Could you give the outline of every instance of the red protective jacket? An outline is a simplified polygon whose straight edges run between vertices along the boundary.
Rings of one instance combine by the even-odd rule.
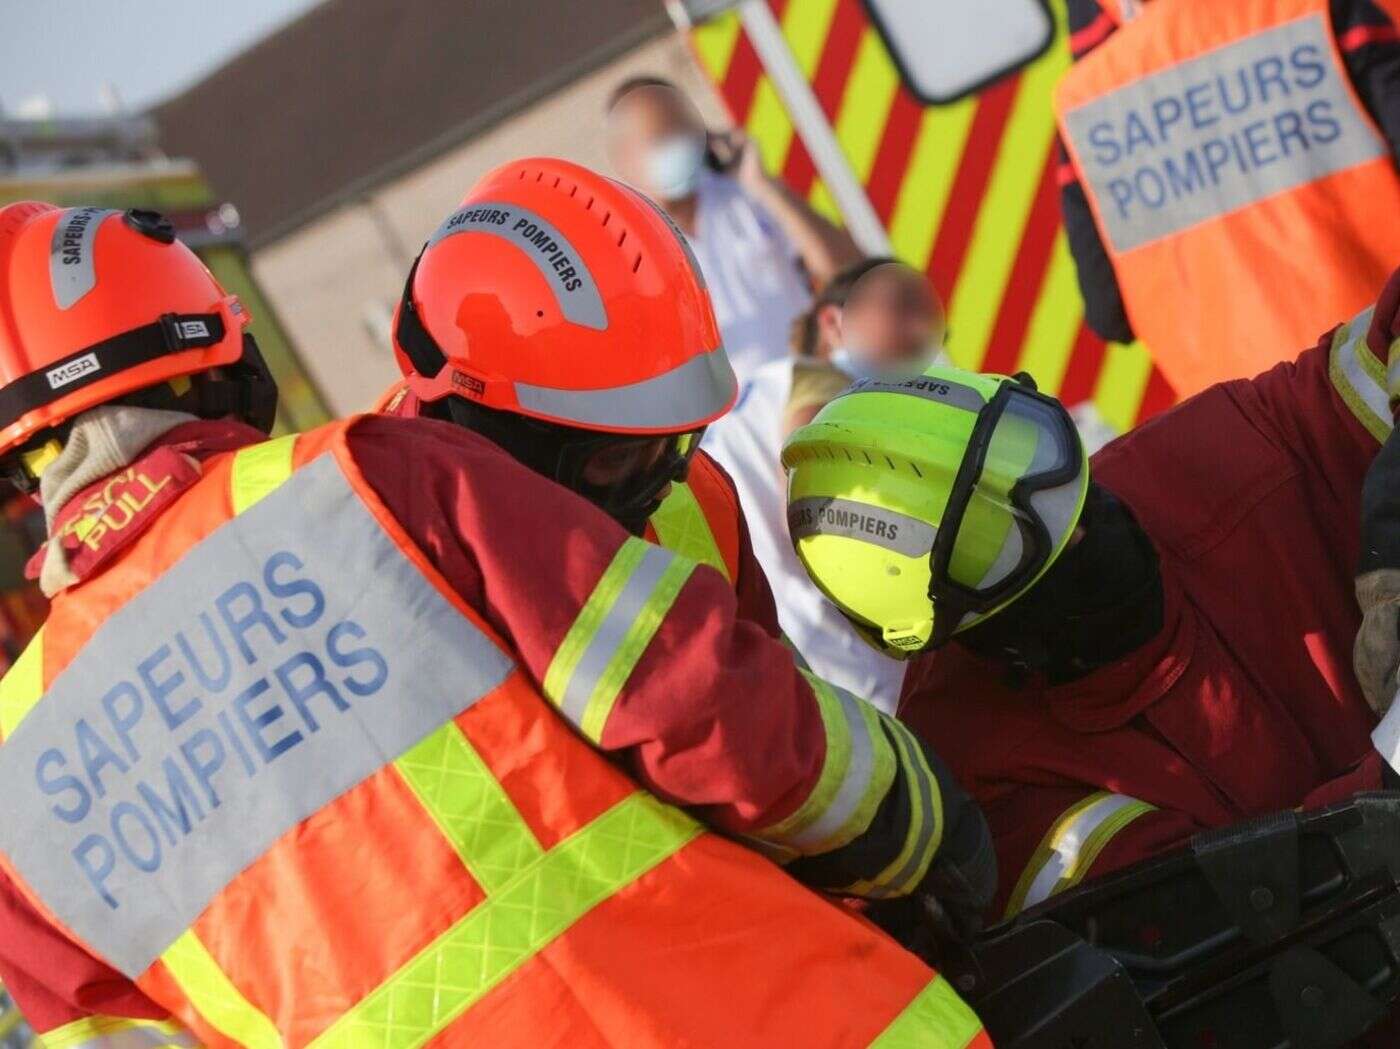
[[[789,870],[821,886],[884,886],[910,868],[908,856],[928,852],[965,801],[963,794],[944,789],[941,813],[918,803],[917,791],[939,790],[927,781],[918,745],[907,730],[810,680],[795,668],[790,653],[774,640],[775,624],[762,622],[737,615],[735,590],[713,569],[698,566],[685,577],[623,682],[597,743],[656,795],[688,807],[718,828],[802,855]],[[539,683],[600,587],[626,538],[621,529],[576,495],[529,472],[480,437],[443,423],[369,416],[357,421],[347,435],[348,448],[364,478],[438,572],[513,647],[522,667]],[[87,1017],[161,1019],[163,1013],[131,983],[53,928],[0,870],[0,978],[38,1029],[46,1032]],[[132,464],[138,478],[174,462],[197,461],[261,439],[258,433],[235,423],[189,423],[167,433]],[[122,540],[144,529],[167,505],[147,500],[151,510],[128,516],[111,549],[76,553],[69,564],[80,580],[56,599],[79,592],[88,573],[121,570]],[[821,841],[796,840],[836,811],[832,806],[848,785],[864,803]],[[101,480],[70,500],[70,509],[106,490]],[[845,760],[853,745],[870,751],[871,764]],[[865,727],[842,723],[841,710],[854,710]]]
[[[1258,377],[1215,386],[1106,447],[1092,460],[1093,477],[1130,507],[1159,552],[1165,592],[1165,622],[1160,634],[1125,660],[1065,686],[1010,688],[995,669],[956,644],[916,661],[907,677],[900,714],[942,752],[988,815],[1000,865],[999,907],[1011,914],[1081,881],[1176,845],[1195,832],[1271,811],[1322,804],[1380,786],[1383,766],[1368,737],[1376,721],[1350,669],[1359,613],[1353,596],[1362,480],[1389,425],[1385,364],[1400,348],[1393,325],[1400,285],[1397,274],[1366,340],[1368,313],[1301,356]]]

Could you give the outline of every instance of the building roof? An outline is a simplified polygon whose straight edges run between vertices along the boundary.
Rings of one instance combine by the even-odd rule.
[[[249,240],[255,245],[278,238],[340,202],[419,165],[668,28],[661,0],[424,0],[328,0],[154,111],[166,153],[195,158],[217,191],[237,205]]]

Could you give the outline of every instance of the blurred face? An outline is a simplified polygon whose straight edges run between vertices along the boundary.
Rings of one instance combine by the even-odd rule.
[[[909,267],[899,263],[886,263],[865,274],[852,289],[840,314],[840,345],[863,364],[873,367],[895,369],[908,365],[922,366],[942,344],[945,333],[945,320],[942,306],[926,278]]]
[[[635,88],[618,101],[608,116],[608,147],[611,161],[623,179],[659,201],[665,202],[685,199],[694,193],[695,183],[704,160],[705,128],[697,110],[681,92],[668,86],[648,85]]]

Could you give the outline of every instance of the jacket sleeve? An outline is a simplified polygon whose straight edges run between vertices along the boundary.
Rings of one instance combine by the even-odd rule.
[[[1352,82],[1369,113],[1379,126],[1400,165],[1400,31],[1388,15],[1372,0],[1331,0],[1331,15],[1335,34]]]
[[[46,1049],[66,1049],[82,1045],[83,1049],[121,1049],[128,1047],[196,1046],[195,1036],[127,979],[67,939],[35,911],[4,873],[0,871],[0,981]]]
[[[980,812],[908,730],[864,702],[797,670],[790,652],[761,626],[739,616],[735,590],[718,572],[632,536],[578,496],[529,472],[477,437],[459,428],[429,421],[366,417],[350,432],[350,450],[372,486],[453,588],[507,640],[548,701],[592,744],[619,759],[646,788],[787,863],[810,884],[860,895],[899,895],[950,869],[933,862],[945,840],[957,846],[979,840]],[[954,867],[978,874],[971,858]],[[940,859],[958,860],[951,846]]]
[[[1093,877],[1101,876],[1184,843],[1193,835],[1205,829],[1183,813],[1158,809],[1140,800],[1107,791],[1093,792],[1065,787],[1022,786],[987,805],[986,811],[1001,863],[999,883],[993,910],[994,918],[1009,918]]]

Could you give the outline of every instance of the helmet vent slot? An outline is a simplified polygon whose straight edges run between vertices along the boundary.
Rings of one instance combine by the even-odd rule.
[[[627,239],[628,231],[624,228],[619,237],[617,243],[618,247],[621,248]]]
[[[642,261],[642,254],[638,252],[631,271],[635,274],[639,271]]]

